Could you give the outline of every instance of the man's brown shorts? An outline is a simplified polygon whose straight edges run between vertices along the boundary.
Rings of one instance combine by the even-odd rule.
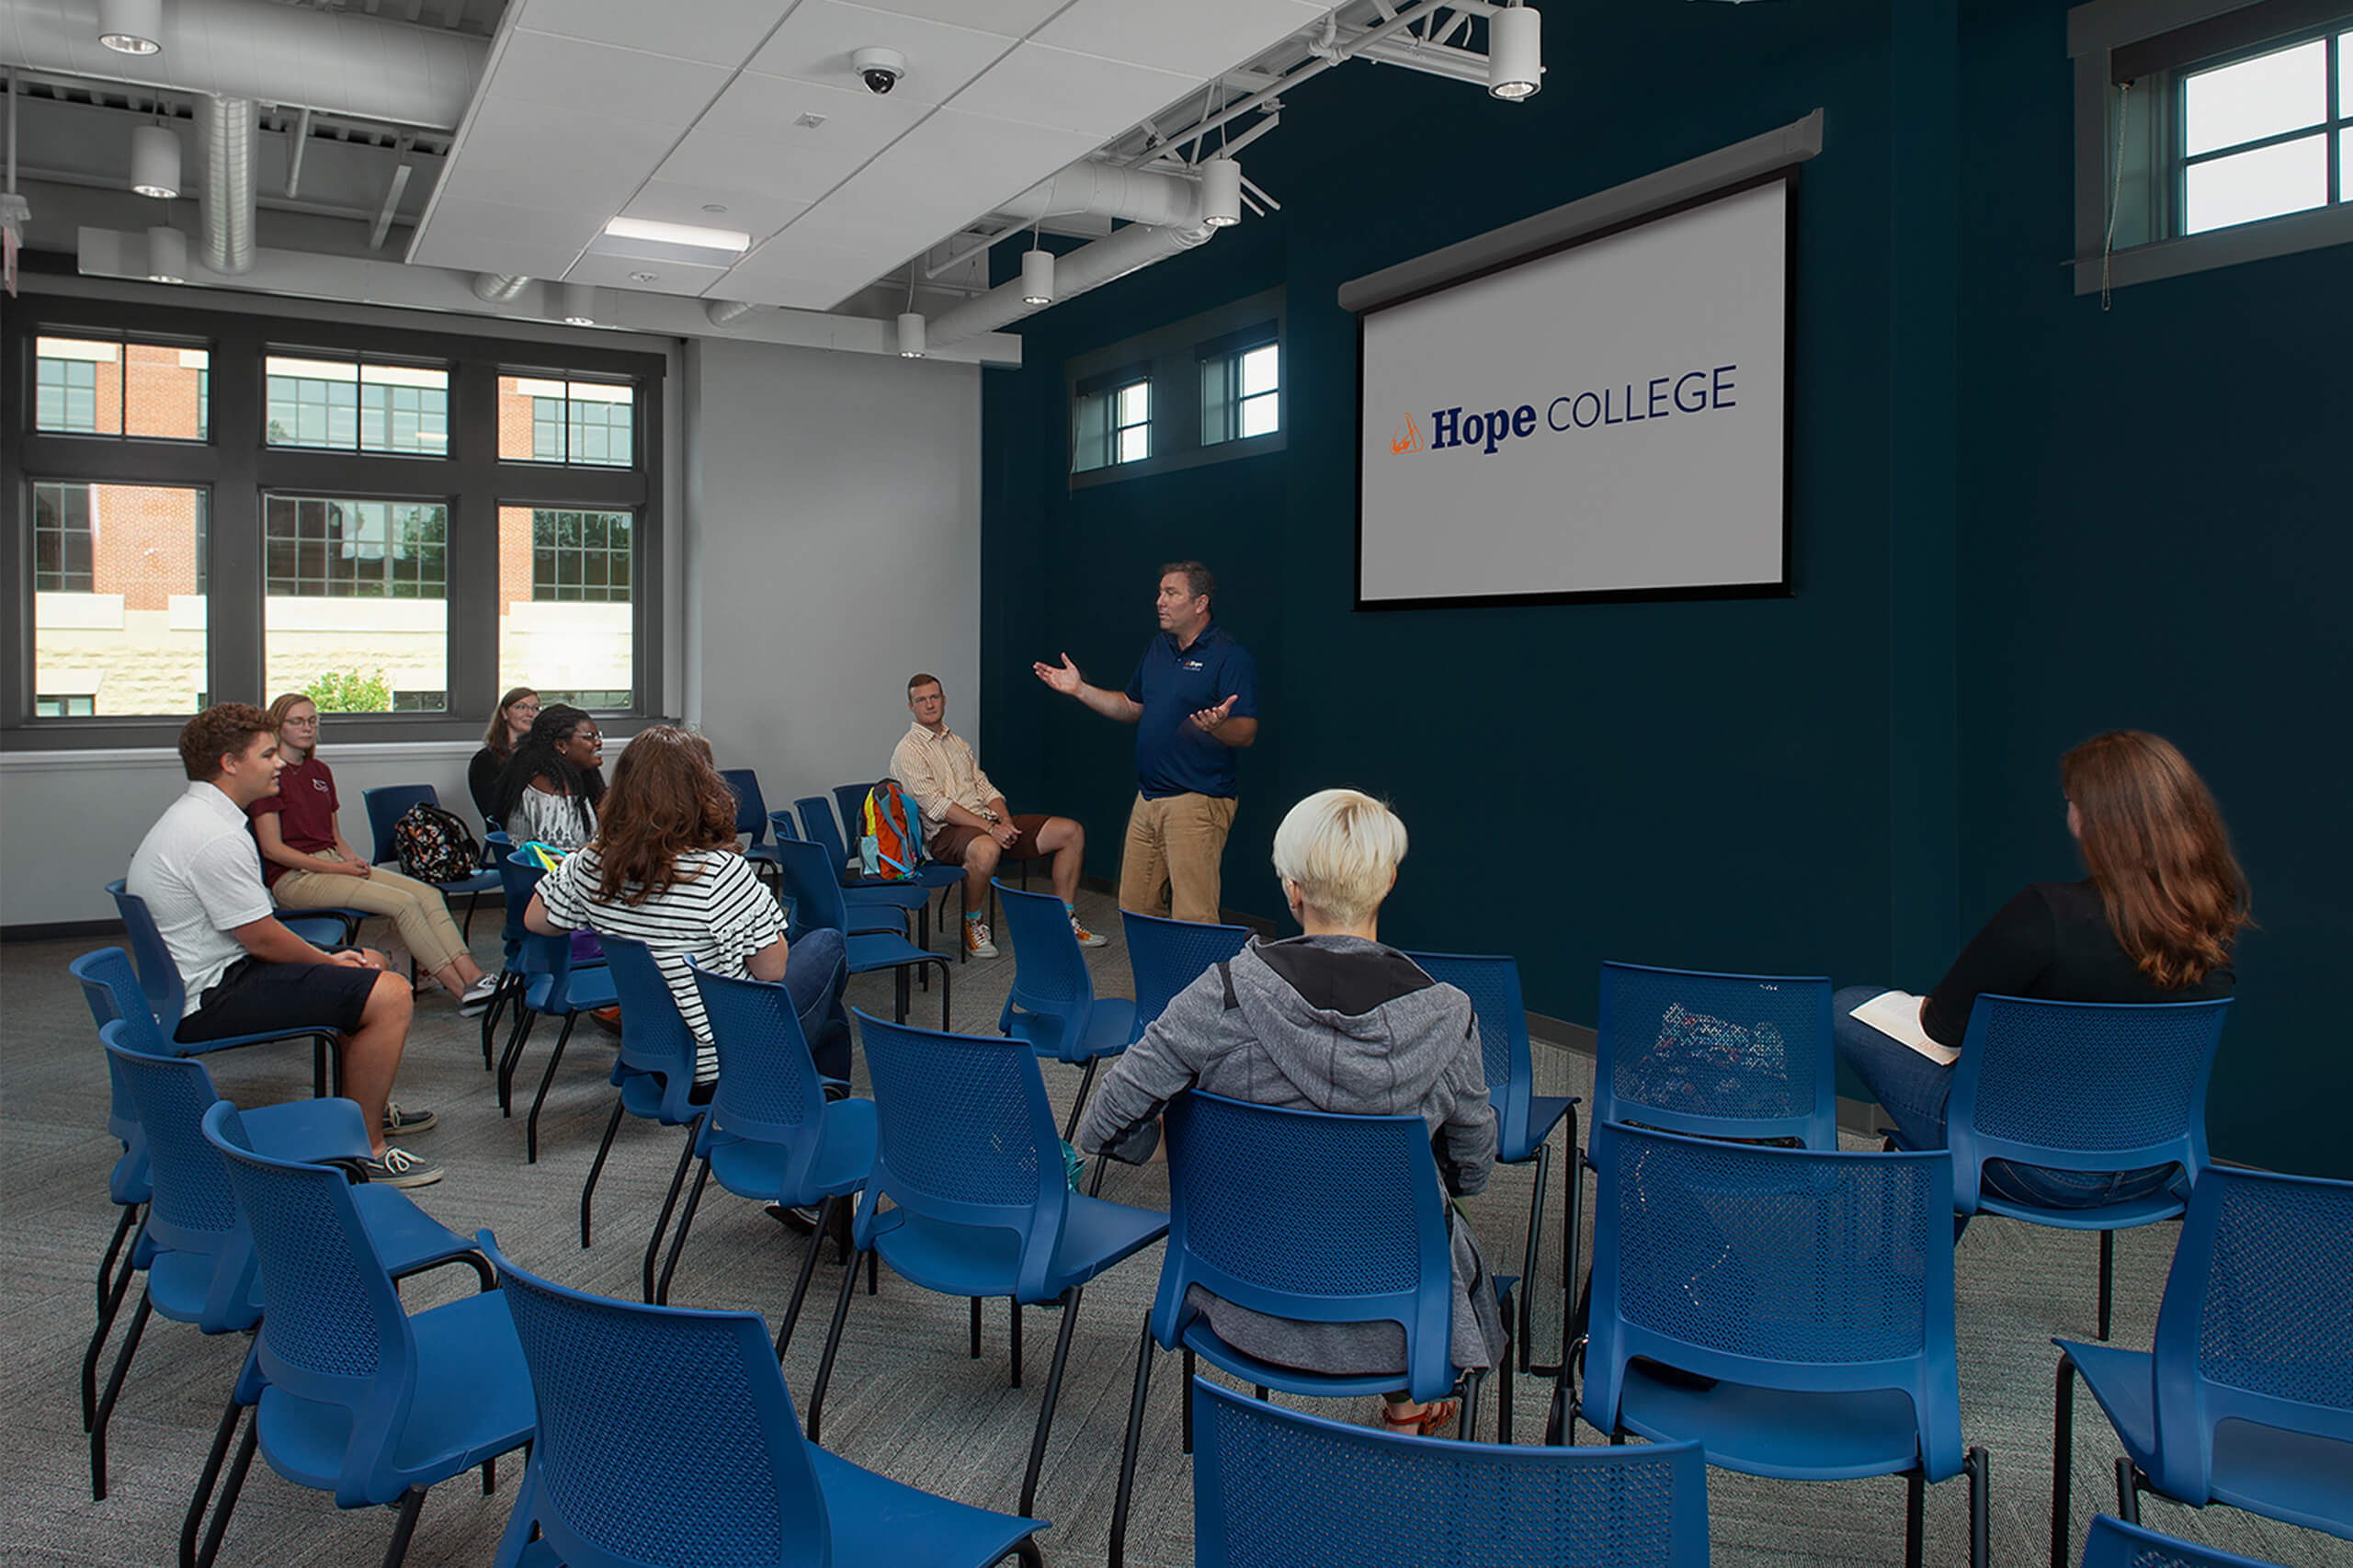
[[[962,865],[967,846],[985,834],[986,829],[950,823],[943,826],[933,837],[928,849],[932,858],[942,863]],[[1020,814],[1009,819],[1019,831],[1019,837],[1001,854],[1001,860],[1023,860],[1043,858],[1046,853],[1039,846],[1038,835],[1051,818],[1040,814]]]

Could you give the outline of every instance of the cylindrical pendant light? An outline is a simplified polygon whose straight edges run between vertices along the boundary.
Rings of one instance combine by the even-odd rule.
[[[560,295],[562,318],[568,324],[585,326],[597,324],[597,291],[592,284],[566,282],[561,286]]]
[[[899,314],[896,319],[898,351],[902,358],[916,358],[926,357],[926,319],[923,313],[909,312]]]
[[[1199,166],[1204,223],[1212,227],[1232,226],[1240,223],[1242,209],[1241,180],[1242,175],[1238,163],[1229,158],[1218,157],[1203,161]]]
[[[132,55],[153,55],[161,50],[162,0],[98,0],[97,8],[100,42],[108,49]]]
[[[164,125],[152,124],[136,127],[131,133],[131,186],[137,193],[153,198],[176,199],[182,190],[182,146],[176,132]]]
[[[167,225],[155,225],[147,230],[149,247],[148,277],[150,280],[166,283],[185,283],[188,268],[188,248],[187,235]]]
[[[1488,18],[1488,55],[1491,95],[1510,101],[1523,100],[1540,91],[1542,65],[1540,13],[1520,5],[1494,12]]]
[[[1024,303],[1034,306],[1042,306],[1051,303],[1054,297],[1054,256],[1052,253],[1034,248],[1023,254],[1021,270]]]

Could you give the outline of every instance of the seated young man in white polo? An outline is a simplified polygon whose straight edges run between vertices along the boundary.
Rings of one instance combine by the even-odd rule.
[[[922,672],[908,681],[908,706],[915,721],[892,755],[891,771],[921,814],[916,825],[933,859],[964,867],[965,951],[975,958],[994,958],[998,954],[984,919],[990,881],[1002,860],[1027,860],[1051,856],[1052,888],[1069,911],[1074,933],[1084,947],[1101,946],[1105,938],[1086,930],[1075,914],[1074,898],[1084,859],[1085,828],[1070,818],[1015,813],[980,767],[972,747],[946,726],[944,689],[936,676]]]

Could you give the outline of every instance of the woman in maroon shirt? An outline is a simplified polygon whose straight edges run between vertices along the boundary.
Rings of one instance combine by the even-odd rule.
[[[438,889],[385,868],[372,866],[343,839],[336,818],[339,802],[332,772],[314,753],[319,723],[315,704],[306,696],[291,694],[278,698],[267,710],[284,763],[277,791],[247,808],[264,861],[265,880],[279,906],[288,908],[351,907],[391,917],[416,961],[460,1000],[461,1015],[478,1014],[486,1006],[496,982],[478,968]]]

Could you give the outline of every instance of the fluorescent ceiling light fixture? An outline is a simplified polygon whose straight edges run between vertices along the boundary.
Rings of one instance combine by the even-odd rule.
[[[616,216],[607,223],[603,233],[615,238],[637,240],[740,254],[751,248],[752,236],[744,232]]]
[[[1054,255],[1040,249],[1033,249],[1023,254],[1021,270],[1024,302],[1029,305],[1041,306],[1051,303],[1054,293]]]
[[[1541,70],[1541,15],[1531,7],[1517,6],[1494,12],[1488,18],[1488,76],[1491,95],[1508,101],[1523,100],[1540,91]]]
[[[148,276],[151,281],[177,284],[186,281],[188,261],[188,239],[184,233],[167,225],[156,225],[148,230],[149,253]]]
[[[97,6],[100,42],[108,49],[130,55],[150,55],[159,52],[163,0],[99,0]]]
[[[896,319],[898,351],[902,358],[915,358],[926,357],[926,318],[922,313],[910,312],[899,314]]]
[[[1232,226],[1240,223],[1242,202],[1242,175],[1238,163],[1229,158],[1218,157],[1203,161],[1199,166],[1203,216],[1202,222],[1212,227]]]
[[[182,149],[177,135],[168,127],[152,124],[136,127],[131,132],[131,187],[137,194],[158,199],[175,199],[182,189]]]

